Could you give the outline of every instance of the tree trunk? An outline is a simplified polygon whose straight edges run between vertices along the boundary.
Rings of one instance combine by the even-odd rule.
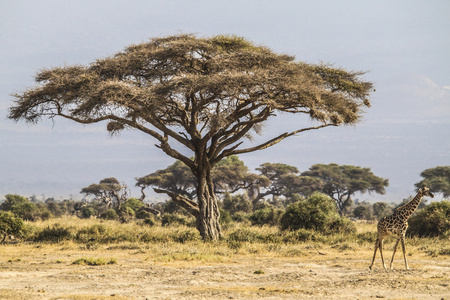
[[[219,222],[220,214],[217,197],[215,196],[214,189],[210,174],[210,170],[206,169],[200,170],[200,176],[198,176],[198,183],[197,196],[199,208],[199,212],[197,218],[197,229],[199,230],[200,234],[204,240],[217,240],[222,237],[221,227]]]
[[[154,191],[158,193],[164,193],[170,196],[175,203],[184,208],[196,218],[196,227],[204,240],[211,240],[215,241],[222,237],[221,227],[219,222],[220,214],[218,200],[214,192],[214,187],[211,175],[211,165],[208,157],[199,152],[196,156],[195,163],[191,166],[191,170],[196,178],[197,182],[197,187],[196,191],[197,195],[197,201],[194,201],[183,195],[167,190],[154,188]]]

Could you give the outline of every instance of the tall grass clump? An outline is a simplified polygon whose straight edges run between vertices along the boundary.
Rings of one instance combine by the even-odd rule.
[[[58,224],[54,224],[52,227],[48,226],[39,231],[37,231],[33,239],[35,243],[36,242],[41,242],[58,243],[64,241],[73,240],[75,235],[75,228],[71,227],[62,227],[62,226]]]
[[[88,258],[82,257],[84,258],[80,258],[74,261],[72,264],[79,265],[85,265],[94,266],[107,265],[116,264],[117,262],[118,261],[114,258],[110,258],[109,260],[104,258],[100,258],[86,257]]]

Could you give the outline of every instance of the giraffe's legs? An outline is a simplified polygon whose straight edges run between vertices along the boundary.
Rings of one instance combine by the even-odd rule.
[[[377,238],[377,242],[376,240],[375,245],[374,253],[371,265],[370,264],[369,269],[372,269],[375,259],[378,248],[380,249],[380,254],[383,266],[386,271],[386,266],[384,260],[384,258],[382,253],[383,243],[383,239]]]
[[[379,245],[380,253],[382,261],[383,266],[385,270],[387,270],[384,259],[383,254],[383,240],[380,240]]]
[[[392,270],[393,268],[393,264],[394,258],[398,244],[400,240],[400,238],[398,238],[394,247],[393,252],[392,258],[390,264],[390,269]]]
[[[369,267],[370,271],[372,269],[375,259],[378,248],[378,238],[375,243],[375,246],[374,253],[371,265]]]
[[[406,257],[406,254],[405,239],[403,235],[401,238],[402,245],[402,249],[404,257],[405,264],[405,268],[409,270],[409,268]]]

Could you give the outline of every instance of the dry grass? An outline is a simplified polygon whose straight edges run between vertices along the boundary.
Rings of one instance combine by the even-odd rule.
[[[29,237],[27,241],[16,245],[2,246],[4,250],[9,247],[15,247],[14,256],[7,259],[21,259],[30,248],[71,255],[78,253],[101,253],[108,257],[116,257],[120,262],[120,257],[125,253],[153,263],[169,264],[174,263],[230,263],[237,257],[248,256],[258,256],[282,258],[303,257],[308,257],[325,253],[364,255],[373,251],[376,232],[376,224],[364,223],[357,223],[357,233],[353,235],[341,235],[337,234],[328,236],[312,232],[308,232],[300,234],[280,231],[277,227],[264,226],[260,227],[253,227],[243,226],[238,223],[227,227],[224,233],[226,239],[216,242],[203,242],[195,229],[184,226],[145,226],[135,222],[121,224],[117,222],[93,219],[63,218],[30,223],[34,237]],[[408,255],[443,256],[450,256],[450,249],[447,239],[443,240],[438,238],[407,238],[407,245]],[[71,238],[58,243],[42,242],[32,242],[41,231],[51,228],[59,228],[68,229],[71,233]],[[385,240],[385,249],[391,251],[395,241],[392,237]],[[302,238],[306,234],[305,240],[298,241],[299,235]]]
[[[373,271],[368,270],[373,251],[373,241],[376,229],[375,224],[357,224],[358,232],[352,236],[340,235],[325,236],[306,232],[299,235],[280,231],[275,227],[245,227],[235,224],[225,230],[226,239],[216,242],[202,242],[195,229],[184,227],[143,226],[135,223],[123,224],[111,221],[73,219],[69,218],[30,223],[33,227],[28,240],[0,246],[0,299],[135,299],[144,296],[158,299],[229,298],[284,298],[295,299],[312,298],[335,299],[343,296],[353,298],[346,286],[362,293],[360,298],[391,297],[400,289],[406,298],[431,286],[435,289],[433,296],[441,295],[447,287],[450,253],[448,240],[417,238],[407,240],[408,259],[413,271],[403,270],[402,254],[399,250],[395,266],[399,269],[393,272],[384,272],[378,255]],[[45,228],[70,228],[72,238],[59,242],[37,242],[33,239]],[[385,258],[389,261],[394,242],[392,238],[385,243]],[[303,241],[295,241],[292,237],[309,237]],[[375,282],[382,284],[378,291]],[[395,283],[396,287],[388,287]]]

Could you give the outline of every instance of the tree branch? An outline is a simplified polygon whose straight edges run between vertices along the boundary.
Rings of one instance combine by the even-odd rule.
[[[164,193],[171,197],[172,200],[179,205],[184,208],[190,213],[194,216],[197,217],[199,214],[199,207],[197,203],[185,197],[167,190],[156,188],[152,189],[157,193]]]
[[[272,146],[280,142],[286,138],[291,136],[305,131],[314,130],[330,126],[338,126],[334,124],[323,124],[323,125],[312,127],[305,128],[288,133],[288,132],[282,134],[268,141],[257,146],[245,149],[236,150],[230,149],[225,149],[220,156],[224,157],[232,155],[236,155],[255,151],[264,149]]]

